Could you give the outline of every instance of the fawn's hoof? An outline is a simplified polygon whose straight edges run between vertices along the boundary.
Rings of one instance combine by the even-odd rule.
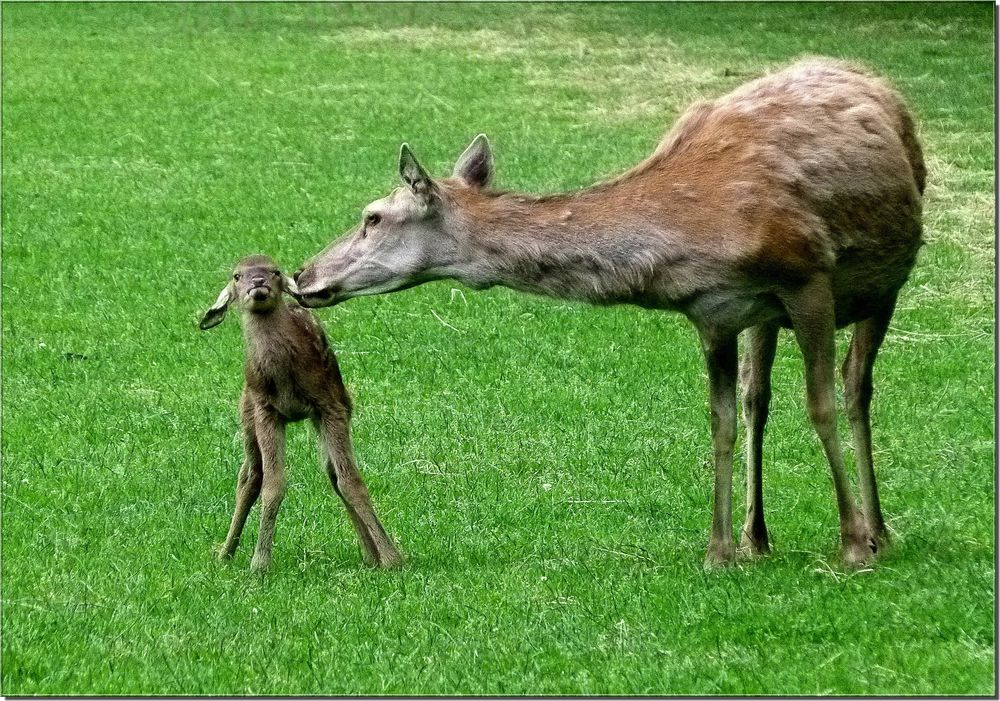
[[[390,550],[374,554],[364,553],[364,562],[370,566],[382,569],[397,569],[402,567],[405,563],[405,559],[401,553],[395,550]]]
[[[271,562],[271,558],[254,555],[250,564],[250,571],[257,573],[264,573],[270,568]]]

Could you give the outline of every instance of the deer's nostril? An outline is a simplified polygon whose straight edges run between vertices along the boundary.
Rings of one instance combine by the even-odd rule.
[[[303,268],[300,268],[294,272],[293,275],[293,281],[298,282],[300,276],[303,271]]]

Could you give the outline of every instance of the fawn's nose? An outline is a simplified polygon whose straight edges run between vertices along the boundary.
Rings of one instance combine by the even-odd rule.
[[[297,283],[302,272],[303,272],[303,268],[298,268],[293,274],[293,280]]]
[[[266,278],[263,276],[254,276],[252,279],[254,286],[260,286],[266,284]]]

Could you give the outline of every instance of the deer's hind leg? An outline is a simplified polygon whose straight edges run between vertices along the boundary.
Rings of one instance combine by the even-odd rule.
[[[398,567],[403,564],[403,557],[388,535],[375,513],[366,484],[357,468],[350,434],[349,415],[346,409],[342,411],[326,413],[315,423],[320,436],[325,465],[334,490],[342,500],[358,537],[365,560],[370,564],[384,568]]]
[[[235,507],[228,533],[224,542],[218,550],[219,559],[227,559],[232,557],[236,550],[250,510],[257,500],[260,493],[263,477],[263,466],[261,453],[254,425],[253,407],[247,394],[244,389],[240,404],[244,446],[244,461],[240,469],[237,482]]]
[[[763,508],[762,479],[762,452],[764,431],[768,417],[771,394],[770,376],[776,349],[779,327],[765,324],[748,329],[745,336],[746,346],[740,368],[740,378],[742,390],[742,407],[746,432],[747,488],[746,505],[746,519],[741,530],[740,549],[742,554],[759,555],[768,553],[770,549]]]
[[[840,520],[842,555],[845,565],[860,566],[870,562],[875,553],[876,544],[854,499],[844,466],[842,450],[837,430],[835,388],[835,315],[831,276],[818,274],[808,282],[782,299],[789,314],[794,332],[805,361],[807,404],[810,419],[821,442],[831,470]]]
[[[872,457],[870,410],[873,389],[872,372],[878,351],[887,331],[896,304],[894,298],[875,315],[856,324],[851,343],[842,367],[846,411],[852,430],[862,509],[866,522],[871,533],[881,544],[887,542],[888,534],[881,509]]]

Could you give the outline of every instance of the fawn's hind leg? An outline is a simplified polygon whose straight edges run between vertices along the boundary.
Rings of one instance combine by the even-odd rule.
[[[358,536],[365,560],[371,564],[385,568],[397,567],[403,563],[403,557],[385,531],[374,511],[366,485],[356,466],[350,434],[349,418],[346,412],[326,413],[316,423],[325,457],[325,465],[334,489],[343,502]]]

